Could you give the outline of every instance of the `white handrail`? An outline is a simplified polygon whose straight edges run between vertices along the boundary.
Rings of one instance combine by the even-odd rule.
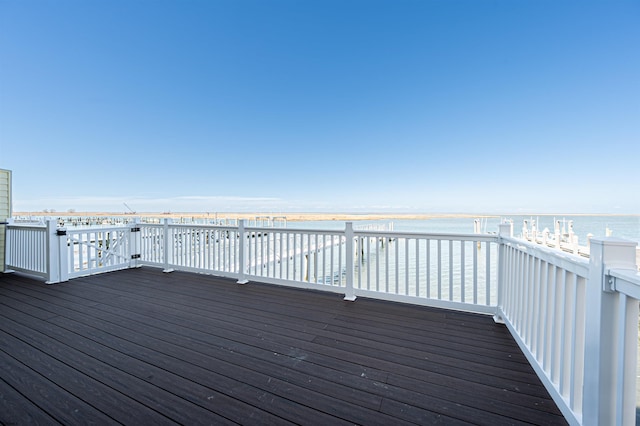
[[[9,223],[6,229],[6,269],[27,273],[47,279],[49,278],[49,255],[48,251],[49,245],[49,230],[46,225],[27,224],[29,225]]]
[[[591,240],[589,283],[586,295],[586,303],[589,311],[586,320],[584,370],[590,374],[585,374],[583,416],[584,424],[634,425],[635,421],[636,368],[638,328],[638,300],[618,291],[612,286],[615,282],[606,278],[611,269],[636,271],[636,243],[616,238],[595,238]]]
[[[632,270],[620,269],[612,269],[607,272],[608,279],[612,280],[610,283],[613,290],[623,293],[627,296],[640,300],[640,272],[636,272]]]
[[[356,294],[376,298],[490,314],[494,314],[497,303],[497,236],[472,234],[458,234],[372,231],[368,232],[356,231],[355,236],[355,280]]]
[[[587,262],[581,258],[510,237],[501,237],[501,300],[498,316],[506,325],[534,369],[564,415],[572,423],[580,423],[584,374],[585,330],[585,295],[589,270]]]
[[[501,244],[513,247],[548,263],[578,275],[585,276],[588,274],[589,264],[589,260],[583,257],[573,254],[556,250],[536,244],[532,242],[523,241],[523,240],[511,237],[501,237]]]
[[[503,235],[500,246],[501,298],[498,315],[505,323],[569,423],[591,425],[603,424],[620,425],[635,425],[635,387],[637,348],[638,300],[640,296],[640,275],[635,264],[635,243],[610,238],[592,240],[589,260]],[[617,267],[610,270],[607,265]]]

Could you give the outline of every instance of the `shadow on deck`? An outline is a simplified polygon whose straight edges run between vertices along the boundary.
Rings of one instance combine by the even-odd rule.
[[[79,424],[91,423],[156,424],[382,424],[566,424],[562,416],[504,326],[495,324],[491,317],[366,299],[345,303],[340,295],[251,283],[242,286],[229,279],[179,272],[167,274],[150,267],[77,279],[52,286],[14,274],[0,276],[0,424],[48,423]]]

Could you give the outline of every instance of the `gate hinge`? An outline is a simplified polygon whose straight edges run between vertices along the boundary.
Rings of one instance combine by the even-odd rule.
[[[140,232],[140,227],[132,227],[131,230],[131,232]]]
[[[65,236],[67,235],[67,231],[64,229],[57,229],[56,231],[56,235],[59,236]]]
[[[131,259],[138,259],[142,256],[139,254],[132,254],[131,257]]]

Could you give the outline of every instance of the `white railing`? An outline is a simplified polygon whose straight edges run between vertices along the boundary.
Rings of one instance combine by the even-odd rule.
[[[342,230],[313,230],[264,227],[246,227],[242,221],[238,227],[178,224],[165,220],[164,224],[137,224],[141,228],[139,264],[162,267],[165,271],[179,270],[207,273],[235,278],[243,282],[250,280],[343,293],[352,301],[357,295],[494,314],[497,301],[497,237],[486,235],[425,234],[354,230],[350,223]]]
[[[613,301],[617,306],[617,312],[618,321],[614,323],[616,340],[615,345],[616,354],[615,365],[615,384],[612,384],[615,389],[616,400],[615,413],[609,413],[601,409],[599,414],[602,419],[604,413],[611,417],[612,414],[615,416],[616,424],[632,424],[636,420],[632,418],[626,408],[636,405],[635,393],[636,389],[636,375],[630,375],[636,368],[637,352],[638,346],[633,343],[637,340],[638,326],[638,317],[640,294],[640,273],[629,269],[610,269],[607,273],[606,284],[610,286],[610,290],[616,293],[617,301]],[[595,395],[596,400],[601,395]]]
[[[614,239],[591,239],[590,260],[514,238],[511,224],[500,225],[499,235],[409,233],[354,229],[348,222],[344,230],[313,230],[264,227],[246,227],[243,220],[236,226],[222,226],[172,223],[167,219],[161,224],[134,223],[123,227],[106,227],[70,231],[56,229],[53,220],[46,227],[7,225],[7,266],[15,270],[35,274],[52,283],[79,276],[144,265],[162,267],[167,273],[175,269],[232,277],[242,284],[250,280],[344,293],[346,301],[361,296],[491,314],[506,325],[569,423],[590,425],[605,424],[630,425],[635,423],[635,389],[640,281],[636,263],[636,243]]]
[[[571,424],[599,425],[635,425],[636,366],[638,329],[638,300],[640,296],[640,280],[635,263],[635,242],[592,239],[590,260],[510,237],[510,230],[501,229],[499,303],[496,319],[505,323],[562,412]],[[607,265],[623,269],[609,270]]]
[[[138,236],[133,230],[137,230],[136,225],[121,227],[99,227],[69,230],[65,228],[58,228],[57,220],[47,220],[45,224],[32,224],[8,223],[7,228],[7,270],[21,272],[44,278],[47,283],[57,283],[66,281],[70,278],[89,275],[137,266]]]
[[[497,236],[470,234],[435,234],[355,231],[355,293],[359,295],[403,302],[414,303],[475,312],[494,313],[497,302]]]
[[[103,227],[66,230],[67,248],[66,258],[68,263],[68,278],[83,276],[129,268],[134,265],[135,257],[136,251],[132,249],[132,228],[138,230],[134,225],[127,227]]]
[[[6,243],[6,268],[12,270],[29,273],[43,278],[48,279],[49,261],[49,257],[48,253],[51,229],[47,229],[47,225],[38,225],[34,224],[26,225],[16,225],[11,223],[7,226]]]
[[[336,287],[338,291],[344,291],[346,283],[346,242],[343,231],[326,231],[263,227],[246,227],[242,221],[238,227],[176,224],[167,219],[163,224],[139,224],[141,231],[139,264],[162,267],[165,271],[180,270],[213,274],[234,278],[244,282],[249,278],[276,284],[323,288]]]
[[[25,223],[15,223],[11,220],[6,227],[6,258],[5,267],[7,272],[14,271],[21,272],[43,278],[48,283],[57,283],[67,280],[65,263],[63,263],[59,254],[64,251],[63,247],[67,242],[61,237],[65,233],[58,228],[55,220],[48,220],[45,224]]]
[[[141,229],[140,248],[140,261],[145,264],[153,266],[165,267],[168,270],[166,266],[166,262],[169,258],[164,254],[167,252],[167,248],[164,243],[169,240],[168,235],[168,223],[165,219],[165,225],[159,224],[145,224],[145,226],[140,228]]]
[[[139,224],[141,232],[140,239],[140,264],[161,267],[168,272],[176,269],[195,272],[202,272],[226,276],[235,278],[239,276],[239,227],[174,224],[167,219],[161,224]]]
[[[344,231],[314,230],[279,228],[250,227],[245,229],[244,252],[244,275],[246,279],[255,279],[260,281],[284,285],[293,285],[308,288],[314,288],[337,292],[345,292],[349,268],[347,262],[347,241]]]
[[[590,253],[589,284],[586,295],[587,314],[585,348],[585,373],[583,415],[584,424],[602,424],[635,425],[638,329],[638,322],[640,291],[640,277],[637,272],[636,257],[636,243],[617,238],[592,239]]]
[[[560,407],[567,406],[565,417],[581,413],[583,396],[586,306],[585,295],[589,269],[587,260],[573,255],[555,252],[535,244],[503,236],[501,247],[501,311],[499,315],[506,324],[534,368]]]

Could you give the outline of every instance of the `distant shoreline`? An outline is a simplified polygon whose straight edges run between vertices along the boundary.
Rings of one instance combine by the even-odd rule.
[[[398,214],[384,213],[328,213],[268,212],[255,212],[251,213],[241,212],[173,212],[169,213],[147,212],[125,213],[98,212],[14,212],[14,216],[81,217],[138,217],[177,218],[216,219],[228,218],[233,219],[254,219],[258,217],[286,217],[287,221],[350,221],[399,219],[404,220],[424,220],[444,218],[458,218],[501,217],[496,215],[458,214],[427,214],[405,213]]]
[[[514,216],[554,216],[559,217],[576,216],[580,217],[593,216],[609,216],[613,217],[626,216],[640,216],[640,214],[616,214],[578,213],[510,213],[501,214],[443,213],[319,213],[307,212],[303,213],[293,212],[257,212],[253,213],[227,212],[173,212],[169,213],[149,212],[123,213],[103,212],[14,212],[13,216],[78,217],[135,217],[182,218],[188,217],[200,219],[204,218],[211,219],[254,219],[258,217],[285,217],[289,221],[352,221],[375,220],[389,220],[393,219],[404,220],[419,220],[467,218],[494,218]]]

